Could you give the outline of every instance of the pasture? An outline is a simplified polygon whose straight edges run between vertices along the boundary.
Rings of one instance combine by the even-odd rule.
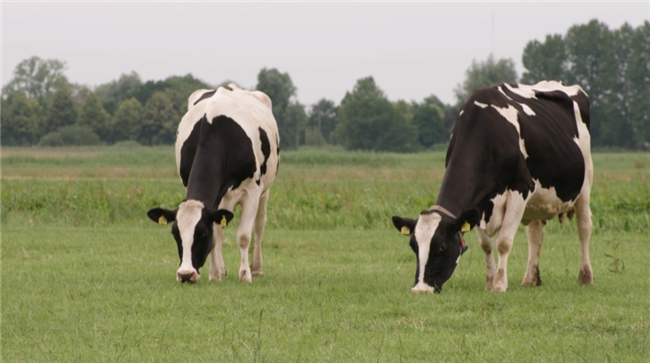
[[[61,149],[2,149],[1,231],[2,285],[1,357],[3,362],[566,362],[650,362],[650,154],[595,153],[595,179],[592,197],[594,229],[590,250],[596,285],[582,288],[577,283],[580,255],[575,222],[550,220],[545,230],[540,266],[542,286],[530,289],[519,286],[525,270],[527,250],[524,228],[520,227],[509,262],[509,291],[503,295],[484,291],[485,262],[474,232],[465,234],[469,249],[441,294],[411,294],[416,260],[405,238],[392,227],[390,215],[414,216],[434,203],[444,169],[444,151],[411,155],[316,151],[282,152],[279,173],[271,193],[264,243],[265,275],[246,285],[238,281],[239,249],[234,242],[238,216],[226,230],[224,257],[229,275],[221,282],[208,281],[206,264],[199,284],[179,284],[173,277],[179,262],[169,226],[155,225],[144,215],[149,208],[161,205],[174,209],[185,195],[176,173],[172,147],[101,148]]]

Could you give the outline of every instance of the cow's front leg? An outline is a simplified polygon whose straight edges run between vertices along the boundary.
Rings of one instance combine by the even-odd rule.
[[[493,286],[493,280],[496,273],[496,267],[493,250],[494,246],[493,241],[486,233],[486,232],[479,228],[476,228],[476,231],[480,246],[483,251],[485,255],[486,265],[486,284],[485,286],[487,290],[492,290]]]
[[[526,202],[521,193],[517,192],[511,192],[509,196],[504,217],[497,240],[498,264],[496,274],[493,281],[492,291],[497,292],[504,292],[508,289],[507,266],[507,261],[512,248],[514,238],[524,213]]]
[[[217,224],[213,224],[213,236],[214,246],[210,255],[210,271],[209,278],[210,280],[221,281],[223,276],[227,276],[224,260],[223,261],[222,247],[224,239],[224,231],[222,227]]]
[[[266,209],[269,196],[269,190],[260,197],[259,207],[258,207],[254,225],[254,229],[255,243],[253,253],[253,258],[251,266],[252,274],[254,276],[263,276],[262,240],[263,234],[266,222]]]
[[[248,252],[251,240],[253,226],[257,212],[257,208],[259,204],[259,196],[251,196],[242,203],[242,212],[240,224],[237,233],[238,244],[240,248],[241,258],[241,263],[239,273],[240,280],[244,282],[252,282],[252,275],[248,259]]]

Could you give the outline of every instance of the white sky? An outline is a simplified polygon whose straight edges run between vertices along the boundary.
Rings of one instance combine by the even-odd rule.
[[[217,84],[229,78],[246,88],[255,88],[257,75],[264,66],[289,73],[298,90],[296,99],[309,106],[324,97],[339,103],[359,78],[372,75],[391,100],[420,101],[433,93],[446,103],[454,103],[453,90],[463,79],[473,59],[484,61],[492,51],[496,58],[513,58],[519,75],[524,71],[521,58],[526,42],[536,39],[542,42],[547,34],[564,34],[573,24],[584,24],[595,18],[616,30],[625,22],[635,27],[650,19],[650,1],[632,3],[610,2],[466,3],[216,3],[194,2],[139,3],[119,2],[93,3],[2,3],[2,85],[10,81],[17,63],[32,56],[66,61],[68,66],[66,74],[72,82],[94,86],[117,79],[121,74],[136,71],[143,80],[161,80],[171,75],[191,74],[211,84]]]

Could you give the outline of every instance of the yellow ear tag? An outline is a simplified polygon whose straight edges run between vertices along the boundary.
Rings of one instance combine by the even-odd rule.
[[[165,219],[164,215],[161,215],[158,221],[158,224],[162,225],[166,225],[168,222],[166,218]]]
[[[465,221],[461,228],[461,232],[466,232],[470,231],[471,227],[469,223],[466,221]]]
[[[220,225],[223,229],[224,228],[227,226],[227,220],[225,216],[222,216],[222,221],[221,219]]]
[[[406,235],[410,235],[410,228],[406,227],[408,226],[403,226],[400,231],[400,233]]]

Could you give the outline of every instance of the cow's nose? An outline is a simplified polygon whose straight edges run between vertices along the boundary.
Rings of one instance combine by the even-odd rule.
[[[178,273],[177,274],[178,280],[183,283],[186,282],[194,282],[196,281],[195,272],[182,273],[180,272]]]

